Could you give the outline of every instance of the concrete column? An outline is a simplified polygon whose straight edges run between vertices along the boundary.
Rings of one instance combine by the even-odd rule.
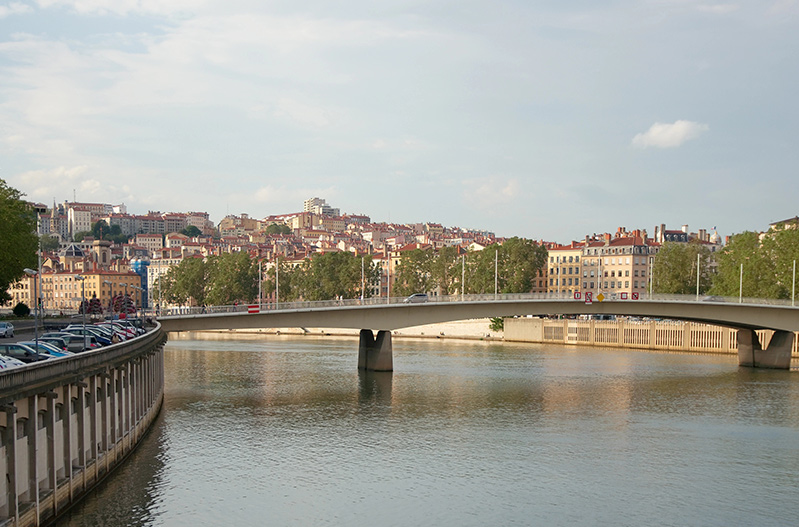
[[[17,408],[13,405],[9,405],[4,408],[6,415],[6,422],[4,442],[6,450],[6,462],[8,474],[8,478],[6,482],[7,488],[7,502],[8,504],[7,517],[15,521],[15,525],[19,523],[18,512],[17,477],[16,462],[17,455],[16,448],[17,425],[16,416]]]
[[[25,427],[27,428],[26,433],[28,452],[28,494],[30,502],[34,505],[36,513],[36,525],[38,525],[40,520],[38,473],[37,455],[38,447],[38,398],[36,395],[28,397],[28,418]]]
[[[391,335],[390,331],[382,330],[378,331],[376,339],[371,329],[363,329],[360,331],[359,346],[359,353],[358,368],[369,371],[381,371],[388,372],[393,371],[393,349]]]
[[[781,331],[775,331],[767,349],[763,350],[757,334],[754,330],[744,329],[739,329],[737,334],[739,366],[759,368],[784,369],[790,369],[791,352],[795,336],[793,332]]]

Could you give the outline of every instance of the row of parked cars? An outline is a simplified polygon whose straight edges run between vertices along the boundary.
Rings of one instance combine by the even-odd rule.
[[[72,324],[60,331],[54,332],[46,332],[36,340],[25,341],[0,345],[0,371],[17,366],[96,349],[100,347],[127,340],[135,337],[144,332],[144,329],[127,320],[102,322],[94,324]]]

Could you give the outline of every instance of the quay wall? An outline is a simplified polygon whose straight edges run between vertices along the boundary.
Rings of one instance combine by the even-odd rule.
[[[0,372],[0,475],[0,527],[35,527],[48,525],[89,491],[124,460],[145,435],[161,408],[164,388],[163,351],[166,335],[159,325],[135,339],[96,350],[28,365]]]
[[[505,318],[504,323],[504,340],[514,342],[551,343],[605,347],[713,353],[737,354],[737,329],[682,321],[635,321],[618,319],[613,321],[530,318]],[[767,346],[773,334],[772,330],[757,330],[763,348]],[[792,358],[799,358],[799,338],[793,338]]]

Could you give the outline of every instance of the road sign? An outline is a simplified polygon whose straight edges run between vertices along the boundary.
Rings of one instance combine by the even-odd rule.
[[[257,305],[248,305],[248,313],[259,313],[260,311],[260,306],[256,304]]]
[[[632,292],[631,295],[631,299],[634,300],[639,300],[639,293],[637,292]]]
[[[581,298],[581,292],[577,291],[575,292],[574,293],[574,300],[580,300]]]
[[[604,294],[603,293],[599,293],[596,298],[599,302],[603,302],[605,298]]]
[[[593,298],[593,293],[588,291],[585,294],[585,303],[588,304],[592,304]]]
[[[628,298],[628,293],[624,292],[623,291],[620,295],[621,300],[627,300]]]

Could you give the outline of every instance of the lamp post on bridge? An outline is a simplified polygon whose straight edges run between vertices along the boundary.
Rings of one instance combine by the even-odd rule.
[[[37,281],[39,277],[39,271],[33,270],[25,267],[24,271],[28,276],[33,276],[34,294],[34,324],[35,334],[36,352],[38,356],[38,330],[39,308],[39,298],[37,292]]]
[[[87,309],[85,297],[85,276],[79,275],[75,275],[74,279],[81,282],[81,299],[82,297],[81,305],[82,319],[83,333],[82,337],[83,343],[83,351],[87,350],[86,349],[86,341],[88,337],[85,332],[86,330],[86,311]]]

